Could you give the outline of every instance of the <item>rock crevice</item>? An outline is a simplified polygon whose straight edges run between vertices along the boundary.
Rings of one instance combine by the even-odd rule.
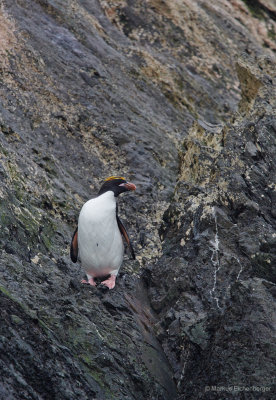
[[[276,194],[275,169],[275,55],[273,5],[268,1],[259,1],[260,14],[244,1],[151,1],[21,0],[13,2],[3,0],[0,9],[0,194],[1,224],[0,299],[1,305],[0,344],[0,398],[22,399],[121,399],[217,399],[221,398],[272,399],[275,371],[275,242],[276,238],[275,215]],[[123,175],[135,182],[138,191],[120,199],[119,210],[134,244],[137,261],[125,260],[113,291],[79,285],[82,275],[81,265],[70,263],[69,246],[81,205],[96,194],[103,178],[112,175]],[[221,387],[264,387],[259,392],[235,393]]]

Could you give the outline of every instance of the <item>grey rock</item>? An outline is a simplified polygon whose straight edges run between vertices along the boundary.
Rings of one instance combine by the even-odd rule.
[[[275,119],[275,76],[273,31],[276,18],[270,1],[244,2],[237,7],[233,2],[187,1],[183,4],[166,0],[112,2],[108,1],[4,0],[0,12],[0,209],[1,219],[0,242],[0,398],[16,400],[30,399],[69,400],[75,399],[162,400],[242,398],[250,399],[271,399],[275,389],[275,265],[276,210]],[[84,272],[79,264],[72,264],[69,257],[70,242],[82,204],[96,194],[103,179],[116,173],[135,181],[137,192],[120,199],[119,210],[134,244],[138,260],[132,261],[126,256],[114,290],[80,284]]]

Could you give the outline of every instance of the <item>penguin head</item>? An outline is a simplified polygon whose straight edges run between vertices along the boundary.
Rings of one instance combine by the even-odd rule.
[[[123,192],[136,190],[136,186],[132,183],[125,180],[125,178],[117,176],[113,176],[106,178],[98,194],[99,195],[100,195],[108,191],[113,191],[115,197],[116,197]]]

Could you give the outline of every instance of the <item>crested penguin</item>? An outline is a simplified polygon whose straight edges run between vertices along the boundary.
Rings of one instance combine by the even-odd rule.
[[[82,279],[82,283],[86,283],[96,287],[95,278],[109,275],[109,277],[101,283],[110,289],[114,288],[117,275],[123,260],[124,248],[122,237],[126,240],[131,252],[132,258],[135,259],[135,254],[130,240],[126,230],[118,215],[118,208],[116,198],[123,192],[136,190],[136,186],[132,183],[127,181],[122,177],[114,176],[105,179],[105,180],[99,191],[98,196],[86,202],[81,209],[78,221],[78,226],[74,232],[71,243],[70,253],[71,259],[75,264],[79,258],[87,276],[87,281]]]

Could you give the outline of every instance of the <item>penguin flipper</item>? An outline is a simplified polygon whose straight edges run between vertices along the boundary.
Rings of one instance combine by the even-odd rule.
[[[121,233],[125,239],[127,243],[131,253],[133,260],[135,260],[135,253],[132,245],[126,230],[118,215],[116,215],[117,221],[118,226]]]
[[[78,254],[78,228],[76,228],[73,234],[70,249],[70,256],[73,263],[75,263],[77,262]]]

